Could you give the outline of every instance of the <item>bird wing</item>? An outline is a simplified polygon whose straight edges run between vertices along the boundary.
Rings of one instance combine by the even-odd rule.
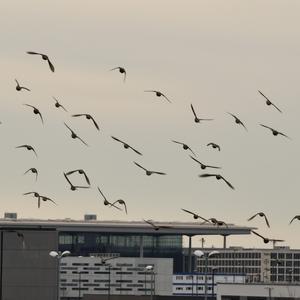
[[[42,123],[44,123],[42,115],[40,112],[40,110],[38,113],[41,119]]]
[[[36,156],[37,158],[38,156],[34,148],[31,146],[31,150],[33,151]]]
[[[191,105],[191,109],[195,118],[198,118],[196,113],[192,104]]]
[[[29,169],[22,174],[24,175],[33,169],[31,168]]]
[[[205,166],[208,168],[221,169],[221,167],[214,166],[208,165]]]
[[[259,213],[256,213],[256,214],[250,217],[247,221],[249,221],[255,218]]]
[[[236,119],[234,120],[239,120],[240,121],[235,115],[229,112],[226,112],[233,117],[234,118]]]
[[[161,94],[169,103],[173,103],[167,98],[169,97],[165,96],[162,92]]]
[[[247,128],[244,124],[244,123],[240,121],[240,123],[244,128],[247,132],[248,130]]]
[[[166,173],[162,172],[155,171],[151,171],[153,174],[166,175]]]
[[[221,177],[226,184],[232,189],[234,190],[235,189],[232,184],[228,181],[222,176]]]
[[[81,188],[86,189],[91,187],[89,186],[79,186],[77,185],[73,187],[77,188]]]
[[[108,202],[109,202],[106,198],[98,186],[97,188],[98,190],[104,199],[105,200]]]
[[[172,140],[172,142],[182,145],[184,145],[184,143],[178,141]]]
[[[55,70],[54,65],[52,64],[49,58],[47,59],[49,67],[53,73]]]
[[[201,165],[205,165],[202,163],[198,160],[192,156],[190,155],[191,160],[192,159]]]
[[[73,185],[69,179],[66,173],[63,173],[65,178],[68,182],[70,185],[70,186],[74,186]]]
[[[291,140],[291,138],[285,134],[281,132],[279,132],[277,133]]]
[[[125,68],[124,70],[124,75],[123,82],[127,81],[126,80],[126,78],[127,74]]]
[[[262,239],[266,239],[266,238],[256,232],[252,230],[251,232],[256,235],[262,238]]]
[[[148,170],[144,168],[144,167],[139,164],[135,162],[134,163],[134,164],[146,171],[148,171]]]
[[[294,220],[298,218],[299,217],[300,217],[299,215],[295,215],[297,216],[294,216],[291,220],[289,224],[291,224],[293,221]]]
[[[100,130],[98,125],[94,118],[92,117],[91,118],[92,120],[94,125],[98,131],[99,130]]]
[[[111,136],[111,138],[123,144],[124,144],[124,142],[117,138],[113,136]]]
[[[278,111],[282,113],[282,111],[273,103],[270,104],[275,107]]]
[[[86,116],[86,114],[73,114],[72,117]]]
[[[263,124],[260,124],[260,126],[264,127],[272,131],[274,131],[274,129],[270,127]]]
[[[79,171],[79,169],[75,169],[77,170],[72,170],[65,173],[67,176]]]
[[[58,204],[53,200],[48,197],[44,197],[42,198],[47,200],[45,201],[49,201],[55,204],[56,205]]]
[[[188,146],[188,148],[193,154],[193,155],[197,156],[196,155],[192,149]]]
[[[41,201],[40,196],[38,196],[38,208],[40,208],[40,204],[42,202],[40,201],[40,199]]]
[[[272,103],[269,98],[265,96],[262,92],[258,90],[259,93],[266,99]]]
[[[36,194],[34,193],[38,194],[39,193],[33,192],[25,192],[27,193],[23,193],[23,195]]]
[[[83,171],[83,174],[87,183],[90,185],[90,181],[85,171]]]
[[[211,174],[206,173],[198,175],[199,177],[204,178],[209,177],[213,177],[214,175],[214,177],[218,174]]]
[[[193,215],[197,215],[198,217],[198,215],[188,210],[181,208],[182,210],[188,213]]]
[[[119,71],[120,67],[116,67],[111,69],[110,70],[110,71],[117,70],[118,69]]]
[[[22,104],[29,107],[30,107],[34,109],[38,109],[37,108],[29,104]]]
[[[143,154],[131,146],[129,144],[129,148],[130,148],[136,153],[140,155],[141,155]]]
[[[264,217],[266,223],[269,228],[270,228],[270,225],[268,220],[265,214]]]
[[[158,91],[154,90],[146,90],[143,92],[155,92],[156,93]]]
[[[31,51],[27,51],[27,54],[36,55],[43,55],[43,54]]]
[[[77,137],[81,142],[87,146],[89,146],[84,140],[77,135]]]
[[[143,218],[143,221],[155,228],[157,227],[155,224],[148,220],[144,220]]]
[[[20,87],[19,83],[16,78],[15,81],[17,83],[17,87],[18,85]]]
[[[64,121],[64,125],[72,132],[70,133],[74,133],[74,132]]]

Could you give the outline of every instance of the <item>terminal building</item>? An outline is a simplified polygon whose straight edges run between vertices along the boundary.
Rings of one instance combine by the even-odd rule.
[[[58,299],[58,294],[61,300],[70,300],[100,295],[123,296],[127,295],[168,297],[176,296],[178,300],[193,296],[216,296],[218,283],[244,284],[254,282],[282,282],[295,284],[299,281],[300,271],[300,250],[292,250],[288,248],[259,249],[227,248],[226,238],[231,235],[241,235],[250,234],[253,228],[231,224],[227,226],[216,226],[212,224],[202,224],[195,222],[154,222],[154,227],[144,222],[97,221],[94,216],[88,216],[85,220],[79,221],[67,219],[61,220],[44,220],[18,219],[15,214],[0,220],[1,233],[0,240],[0,300],[40,299],[49,300]],[[212,250],[218,253],[208,259],[195,256],[192,241],[192,236],[220,235],[224,237],[224,247],[219,249],[202,248],[205,258]],[[58,252],[69,251],[71,256],[55,259],[48,254],[53,250]],[[183,236],[189,236],[189,248],[183,246]]]

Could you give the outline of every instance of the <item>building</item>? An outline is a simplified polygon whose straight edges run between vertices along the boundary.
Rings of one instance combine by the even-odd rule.
[[[49,252],[53,250],[60,251],[70,250],[72,256],[114,256],[138,258],[166,258],[173,259],[173,272],[182,272],[184,265],[184,250],[182,241],[184,235],[189,237],[189,247],[186,254],[188,269],[192,270],[192,237],[199,235],[223,235],[225,247],[226,237],[230,235],[239,235],[250,234],[253,228],[233,225],[223,226],[215,226],[211,224],[202,224],[195,222],[155,222],[154,227],[144,222],[97,221],[94,216],[90,216],[85,220],[77,221],[68,219],[60,220],[48,220],[18,219],[15,213],[6,214],[6,218],[0,220],[0,284],[0,300],[5,299],[15,300],[26,299],[36,299],[53,300],[58,292],[57,286],[58,278],[58,260],[49,256]]]
[[[288,247],[276,247],[268,249],[265,249],[235,247],[223,248],[218,249],[216,248],[206,248],[200,249],[206,253],[213,251],[217,251],[220,253],[212,257],[207,261],[208,272],[212,272],[214,268],[216,273],[218,272],[226,274],[246,274],[246,282],[281,282],[300,283],[300,249],[291,249]],[[205,259],[199,258],[195,258],[194,265],[194,269],[200,272],[205,272]],[[187,249],[184,253],[188,253]]]

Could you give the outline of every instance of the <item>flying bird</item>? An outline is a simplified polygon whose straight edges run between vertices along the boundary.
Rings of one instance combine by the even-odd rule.
[[[262,217],[264,217],[266,223],[269,228],[270,228],[269,222],[265,214],[266,213],[260,212],[257,213],[249,218],[248,221],[252,220],[253,219],[257,216]]]
[[[102,192],[99,187],[97,187],[99,192],[103,198],[104,200],[104,205],[107,206],[107,205],[112,206],[117,209],[120,210],[121,210],[121,209],[112,203],[108,201],[104,194]]]
[[[196,123],[200,123],[202,121],[210,121],[214,119],[201,118],[198,118],[198,117],[196,113],[192,104],[191,105],[191,109],[193,113],[194,117],[195,124]]]
[[[39,55],[43,58],[42,59],[47,61],[50,69],[53,73],[55,70],[55,69],[48,56],[44,54],[31,51],[27,51],[27,54],[35,55]]]
[[[145,222],[151,226],[152,226],[155,231],[158,231],[160,229],[165,229],[172,228],[171,226],[157,225],[152,222],[153,221],[147,220],[142,220]]]
[[[113,136],[111,136],[114,140],[119,142],[122,143],[125,149],[129,149],[127,148],[131,149],[136,153],[140,155],[142,155],[142,153],[137,150],[136,149],[132,147],[128,144],[117,138]]]
[[[291,220],[289,224],[291,224],[295,219],[300,220],[300,215],[295,215],[297,216],[294,216]]]
[[[268,126],[261,124],[260,124],[261,126],[266,128],[272,131],[272,133],[274,136],[281,135],[289,139],[291,139],[291,138],[283,133],[276,130]]]
[[[151,92],[155,93],[157,97],[161,97],[161,96],[165,98],[170,104],[171,102],[164,94],[159,91],[153,90],[147,90],[143,92]]]
[[[27,193],[23,193],[23,195],[28,195],[33,194],[33,196],[37,198],[38,202],[38,208],[40,208],[40,203],[41,197],[39,193],[35,192],[25,192]]]
[[[33,151],[37,158],[37,154],[33,147],[30,145],[23,144],[25,145],[16,146],[16,148],[25,148],[30,151]]]
[[[119,199],[115,201],[111,204],[111,206],[115,206],[116,203],[118,203],[122,205],[124,205],[125,211],[127,215],[127,207],[125,201],[121,199]]]
[[[215,225],[220,226],[226,225],[224,226],[228,227],[228,226],[224,221],[218,220],[215,218],[211,218],[209,219],[208,220]]]
[[[199,218],[203,220],[205,222],[209,222],[209,220],[202,217],[196,213],[190,211],[182,208],[182,210],[190,214],[192,214],[194,219],[198,219]]]
[[[84,175],[85,179],[88,185],[89,184],[90,186],[90,181],[86,173],[83,169],[78,169],[74,170],[66,172],[67,177],[68,176],[72,174],[77,172],[82,175]]]
[[[269,107],[271,105],[275,107],[278,111],[282,113],[282,111],[273,103],[260,91],[258,89],[258,92],[266,99],[266,103]]]
[[[75,114],[71,116],[73,117],[77,117],[84,116],[87,118],[85,119],[91,120],[92,120],[92,121],[94,125],[98,131],[100,130],[98,125],[96,121],[94,119],[90,114]]]
[[[149,176],[153,174],[164,175],[165,175],[167,174],[162,172],[152,171],[148,170],[139,164],[135,162],[133,163],[136,165],[145,171],[146,171],[146,175]]]
[[[16,89],[17,91],[21,91],[23,89],[29,91],[31,90],[26,87],[22,86],[21,87],[18,81],[16,80],[18,79],[15,79],[16,85],[17,83]]]
[[[273,242],[274,245],[276,242],[284,242],[284,240],[278,239],[273,239],[267,238],[263,236],[252,230],[251,231],[252,233],[258,236],[263,239],[264,243],[266,243],[266,244],[270,242]]]
[[[235,120],[235,123],[243,126],[246,131],[248,131],[246,127],[242,121],[236,116],[233,114],[229,112],[227,112],[228,114],[232,116]]]
[[[71,136],[73,139],[77,139],[76,138],[80,140],[81,142],[87,146],[89,145],[77,135],[66,123],[64,123],[67,128],[71,131]]]
[[[67,112],[66,108],[61,104],[59,102],[57,98],[53,97],[51,97],[55,100],[55,104],[54,104],[56,108],[60,108],[60,107]]]
[[[190,147],[186,144],[178,141],[172,140],[172,142],[182,145],[183,149],[185,150],[189,150],[195,155],[196,155]]]
[[[66,173],[63,172],[65,178],[69,184],[70,185],[70,189],[73,191],[74,191],[80,188],[88,188],[91,186],[77,186],[76,184],[76,186],[72,184],[72,183],[69,179]]]
[[[28,170],[24,172],[24,175],[28,173],[29,172],[33,172],[31,173],[35,174],[36,180],[37,181],[38,176],[38,172],[36,168],[32,168],[28,169]]]
[[[44,123],[42,115],[39,110],[35,107],[29,104],[23,104],[26,106],[33,108],[33,110],[34,114],[38,114],[39,115],[42,122],[43,123]]]
[[[190,155],[190,158],[197,162],[199,165],[200,163],[201,169],[212,168],[217,169],[221,169],[221,167],[214,166],[208,165],[202,163],[198,160],[197,159]]]
[[[125,68],[121,67],[116,67],[112,69],[109,71],[118,70],[120,70],[118,71],[122,74],[124,74],[123,82],[125,82],[127,73],[126,72]]]
[[[219,145],[215,143],[211,142],[206,145],[208,146],[212,146],[212,148],[217,149],[218,149],[219,152],[221,149]]]
[[[207,174],[202,174],[198,176],[202,178],[210,177],[214,177],[218,180],[222,179],[231,189],[235,189],[234,188],[230,182],[225,179],[222,175],[218,174],[209,174],[205,173]]]

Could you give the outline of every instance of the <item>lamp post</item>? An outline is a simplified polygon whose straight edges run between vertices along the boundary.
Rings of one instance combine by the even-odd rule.
[[[82,298],[81,297],[81,276],[82,272],[80,271],[76,273],[79,275],[78,280],[78,299]]]
[[[3,252],[4,246],[3,248],[4,240],[4,232],[13,232],[17,234],[18,238],[20,238],[22,241],[22,246],[23,250],[25,247],[25,243],[24,234],[19,232],[20,231],[14,230],[6,230],[2,229],[1,232],[1,246],[0,263],[0,272],[1,270],[0,277],[0,300],[4,299],[3,298]]]
[[[151,274],[150,279],[150,291],[151,289],[150,299],[153,300],[153,279],[154,271],[154,267],[153,265],[149,265],[145,267],[145,270],[150,272],[151,270],[150,276]]]
[[[108,277],[108,300],[110,299],[111,289],[111,265],[110,263],[106,263],[106,261],[114,259],[116,259],[119,257],[101,257],[101,264],[107,266],[108,266],[108,272],[109,270]]]
[[[215,250],[208,253],[204,253],[203,251],[199,250],[195,250],[194,253],[194,255],[200,258],[203,257],[205,260],[205,284],[204,288],[205,288],[204,294],[205,292],[204,299],[207,300],[207,282],[208,264],[208,259],[212,256],[220,253],[219,252]]]
[[[60,262],[62,258],[71,254],[71,252],[69,251],[60,252],[60,251],[52,251],[48,254],[52,257],[56,259],[57,259],[58,263],[57,272],[57,300],[61,299],[60,298]]]

